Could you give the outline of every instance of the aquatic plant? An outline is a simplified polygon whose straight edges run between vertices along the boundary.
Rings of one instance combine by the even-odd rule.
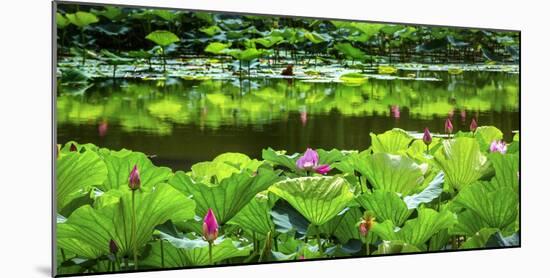
[[[462,133],[459,137],[448,139],[432,138],[426,128],[426,136],[416,139],[395,130],[375,135],[377,147],[357,152],[331,151],[307,149],[305,153],[289,155],[269,149],[264,150],[263,160],[252,159],[240,153],[224,153],[213,160],[192,165],[190,172],[173,173],[168,169],[155,166],[142,154],[126,150],[113,151],[88,144],[68,143],[60,148],[57,160],[58,202],[57,244],[59,253],[58,268],[60,272],[70,273],[67,262],[76,257],[92,266],[83,272],[175,267],[214,264],[228,258],[234,262],[269,261],[356,256],[478,248],[499,244],[503,246],[517,245],[518,195],[517,174],[520,159],[515,148],[502,153],[496,146],[507,145],[501,141],[494,141],[494,148],[481,149],[477,140],[485,140],[473,133]],[[314,171],[332,165],[330,175],[302,176],[296,170]],[[431,155],[425,157],[423,148],[416,148],[417,143],[432,146]],[[476,133],[493,129],[482,125]],[[134,258],[131,264],[126,260],[130,256]],[[93,199],[87,199],[93,191]]]

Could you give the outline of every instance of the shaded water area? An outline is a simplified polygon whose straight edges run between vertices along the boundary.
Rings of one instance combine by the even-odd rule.
[[[85,92],[78,94],[66,87],[59,86],[57,100],[57,141],[62,144],[72,140],[82,143],[89,143],[115,150],[125,148],[150,154],[155,164],[170,167],[175,170],[188,170],[193,163],[212,159],[223,152],[240,152],[259,159],[263,148],[284,149],[289,153],[302,152],[307,147],[329,149],[363,150],[370,146],[370,132],[381,133],[392,128],[400,128],[412,132],[420,132],[427,126],[433,133],[443,133],[444,120],[451,116],[456,130],[467,131],[473,116],[480,125],[493,125],[502,130],[506,141],[511,141],[514,131],[519,129],[519,78],[517,73],[495,72],[465,72],[459,75],[426,71],[421,75],[439,79],[439,81],[369,79],[361,84],[310,82],[300,80],[257,78],[240,82],[236,79],[214,80],[187,80],[176,78],[163,80],[109,79],[95,80]]]

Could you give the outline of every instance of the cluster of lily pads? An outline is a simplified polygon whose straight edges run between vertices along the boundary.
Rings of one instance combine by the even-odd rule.
[[[59,146],[56,156],[56,242],[58,274],[90,273],[253,263],[318,259],[515,246],[519,245],[519,133],[514,136],[512,142],[504,142],[502,132],[493,126],[478,126],[474,119],[468,132],[453,130],[452,122],[445,123],[445,135],[432,134],[427,130],[414,136],[400,129],[393,129],[380,134],[370,134],[373,144],[366,150],[328,150],[309,148],[302,153],[289,154],[283,150],[263,149],[261,160],[239,153],[223,153],[211,160],[194,164],[189,171],[173,171],[166,167],[154,165],[146,154],[125,149],[115,151],[89,144],[80,144],[71,141]]]
[[[182,65],[190,70],[196,68],[202,71],[198,76],[243,76],[243,72],[249,76],[252,68],[256,70],[255,74],[278,74],[290,64],[307,67],[301,73],[311,77],[319,76],[331,71],[330,65],[338,64],[383,75],[395,74],[399,68],[429,69],[416,63],[447,63],[442,69],[452,74],[458,74],[472,67],[453,66],[449,64],[481,63],[487,61],[489,70],[493,64],[517,63],[519,56],[519,37],[517,33],[482,30],[340,21],[258,16],[240,16],[215,13],[176,11],[158,9],[122,8],[111,6],[98,6],[58,4],[55,19],[58,37],[58,55],[63,69],[59,74],[74,75],[76,70],[90,76],[128,76],[146,78],[159,78],[163,75],[154,72],[189,78],[197,78],[190,71],[180,72]],[[515,68],[507,67],[503,70],[517,72]],[[398,62],[407,63],[398,67],[393,66]],[[293,75],[291,71],[283,75]]]

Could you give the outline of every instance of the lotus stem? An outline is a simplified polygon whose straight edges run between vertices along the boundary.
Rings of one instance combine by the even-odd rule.
[[[124,260],[125,266],[125,270],[129,270],[129,266],[128,257],[125,257]]]
[[[368,241],[367,240],[367,236],[365,236],[365,242],[366,252],[366,256],[369,256],[370,252],[370,246]]]
[[[165,267],[164,252],[163,241],[161,238],[160,242],[161,258],[161,267],[163,268]]]
[[[138,268],[137,249],[137,233],[136,222],[135,203],[135,190],[133,190],[132,193],[132,231],[133,249],[134,269],[137,270]]]
[[[161,47],[162,53],[163,67],[163,71],[165,74],[166,70],[166,59],[164,47]]]
[[[317,227],[317,239],[320,255],[321,256],[323,256],[324,252],[321,240],[320,233],[320,228],[317,224],[316,229]]]
[[[84,35],[84,31],[83,28],[81,28],[80,33],[82,48],[82,66],[84,66],[86,61],[86,51],[84,43],[85,43]]]
[[[212,241],[208,241],[209,247],[209,264],[212,265],[213,265],[212,253],[212,249],[213,243]]]
[[[65,249],[60,248],[60,250],[62,257],[63,261],[66,261],[66,256],[64,250]]]

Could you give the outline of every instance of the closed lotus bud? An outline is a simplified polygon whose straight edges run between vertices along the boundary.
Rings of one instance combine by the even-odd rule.
[[[445,122],[445,133],[450,134],[453,132],[453,126],[450,118],[447,118]]]
[[[478,126],[476,121],[475,118],[472,118],[472,120],[470,126],[470,130],[471,132],[475,132]]]
[[[115,241],[111,239],[111,241],[109,241],[109,250],[111,253],[112,254],[116,254],[118,251],[118,246],[117,246]]]
[[[116,243],[112,238],[109,243],[109,249],[111,254],[116,254],[118,251],[118,247]]]
[[[203,235],[206,241],[213,242],[218,236],[218,229],[219,227],[215,216],[213,210],[209,208],[203,222]]]
[[[141,184],[140,175],[136,164],[134,166],[131,172],[130,173],[128,181],[129,188],[132,190],[135,190],[140,189]]]
[[[368,213],[366,213],[359,224],[359,231],[362,236],[366,237],[374,224],[375,218],[375,217]]]
[[[77,148],[75,144],[73,143],[71,143],[70,150],[72,152],[77,152]]]
[[[430,145],[432,142],[432,137],[428,128],[426,127],[424,130],[423,141],[426,145]]]

